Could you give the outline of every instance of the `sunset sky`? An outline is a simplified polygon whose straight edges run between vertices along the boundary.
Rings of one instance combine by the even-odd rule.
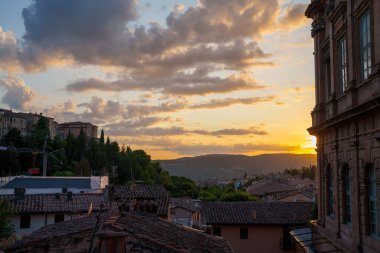
[[[310,36],[310,21],[303,15],[310,0],[81,0],[0,0],[0,107],[16,111],[39,112],[54,118],[59,122],[78,121],[90,122],[99,126],[111,139],[135,149],[144,149],[155,159],[163,159],[214,153],[255,155],[265,153],[314,153],[314,140],[305,130],[311,126],[310,112],[314,104],[313,40]]]

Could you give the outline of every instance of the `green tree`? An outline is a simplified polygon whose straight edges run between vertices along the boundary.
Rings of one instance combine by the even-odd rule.
[[[100,137],[99,142],[102,144],[104,144],[104,131],[102,128]]]
[[[248,193],[240,190],[235,190],[233,191],[224,193],[221,200],[224,201],[258,201],[258,199],[252,196]]]
[[[14,211],[10,208],[9,203],[5,200],[0,200],[0,240],[6,239],[10,237],[14,231],[14,229],[10,221],[11,216],[14,214]]]

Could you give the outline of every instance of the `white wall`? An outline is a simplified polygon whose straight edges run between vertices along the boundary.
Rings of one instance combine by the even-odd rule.
[[[22,237],[30,234],[46,225],[53,224],[55,223],[55,214],[30,214],[30,228],[21,229],[20,226],[20,215],[13,216],[11,219],[11,222],[15,230],[15,233],[17,237]],[[85,213],[81,214],[64,214],[64,219],[65,221],[69,220],[76,219],[87,216],[87,215],[88,214]],[[56,213],[59,214],[63,214],[61,213]]]

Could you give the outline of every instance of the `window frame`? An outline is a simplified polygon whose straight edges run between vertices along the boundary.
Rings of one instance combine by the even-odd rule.
[[[327,201],[326,211],[327,215],[331,217],[332,219],[334,216],[334,183],[333,171],[330,164],[329,164],[326,169],[326,188],[327,192],[326,193]]]
[[[344,212],[344,223],[348,225],[352,225],[352,186],[351,182],[352,178],[352,169],[347,165],[349,164],[345,164],[342,169],[342,173],[343,189],[342,194],[343,192],[343,198],[344,204],[343,202]]]
[[[55,214],[54,217],[54,223],[64,222],[65,220],[65,215],[63,214]]]
[[[213,235],[220,236],[221,236],[221,229],[222,231],[221,227],[212,227],[212,231]]]
[[[20,221],[19,228],[22,229],[30,229],[31,225],[31,216],[29,215],[20,215]]]
[[[378,207],[377,191],[376,176],[376,168],[372,165],[368,170],[368,204],[369,226],[369,233],[371,236],[378,237],[380,236],[379,231],[379,226]]]
[[[337,43],[338,55],[338,80],[337,95],[340,96],[344,94],[347,90],[348,86],[348,60],[347,43],[347,39],[345,34],[344,34],[338,39]],[[344,42],[343,44],[342,46],[342,42]]]
[[[243,239],[244,240],[249,238],[249,231],[248,227],[240,227],[240,239]]]
[[[371,20],[372,16],[370,10],[366,10],[359,18],[359,22],[358,23],[359,27],[358,32],[359,30],[359,51],[360,73],[360,79],[363,81],[367,80],[370,76],[372,72],[372,60],[373,56],[372,47],[372,38],[371,29],[372,25]],[[363,25],[365,22],[365,28],[363,31]],[[365,30],[365,34],[363,36],[363,34]]]

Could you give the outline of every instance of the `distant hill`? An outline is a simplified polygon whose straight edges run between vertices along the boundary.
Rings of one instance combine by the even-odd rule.
[[[300,168],[303,166],[316,165],[316,155],[308,154],[267,154],[254,156],[236,155],[214,154],[212,155],[207,155],[192,157],[181,158],[172,160],[157,160],[165,170],[169,171],[171,175],[188,177],[196,181],[208,179],[229,179],[243,176],[246,172],[248,176],[273,172],[281,171],[287,168]]]

